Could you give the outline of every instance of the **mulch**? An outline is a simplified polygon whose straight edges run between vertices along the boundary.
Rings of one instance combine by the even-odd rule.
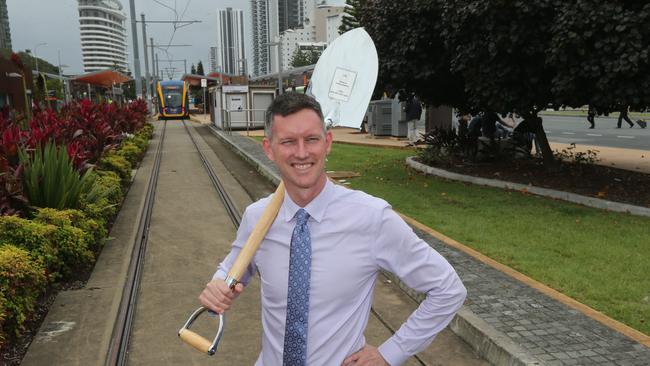
[[[557,171],[550,171],[544,168],[540,159],[531,159],[527,160],[481,163],[453,162],[439,164],[435,167],[462,174],[494,179],[564,191],[611,201],[630,204],[650,208],[650,174],[648,174],[594,164],[588,164],[562,163]]]

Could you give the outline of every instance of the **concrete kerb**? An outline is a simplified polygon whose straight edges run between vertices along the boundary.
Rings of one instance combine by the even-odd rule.
[[[265,164],[263,163],[257,158],[250,154],[246,151],[241,149],[236,145],[229,139],[225,137],[223,132],[217,129],[213,126],[210,126],[210,131],[218,138],[225,143],[235,152],[241,156],[247,161],[256,167],[257,171],[276,185],[280,183],[281,179],[279,174],[267,168]]]
[[[465,306],[463,306],[450,325],[450,329],[470,345],[478,354],[489,362],[497,366],[544,365],[539,360],[519,346],[504,334],[481,319]],[[211,127],[212,133],[252,164],[264,176],[275,184],[279,183],[280,179],[279,175],[268,168],[264,163],[236,145],[218,129]],[[401,280],[391,273],[383,271],[387,277],[397,284],[412,298],[418,302],[422,301],[424,295],[419,293],[405,285]]]
[[[470,176],[447,171],[442,169],[428,166],[416,161],[414,157],[407,157],[406,164],[414,169],[427,174],[447,179],[466,182],[486,186],[520,191],[554,199],[558,199],[590,207],[640,216],[650,217],[650,208],[615,202],[605,200],[576,194],[567,192],[527,185],[486,178]]]

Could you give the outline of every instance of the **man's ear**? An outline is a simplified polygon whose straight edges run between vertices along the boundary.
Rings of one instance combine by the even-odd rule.
[[[333,137],[332,132],[328,130],[326,133],[326,142],[327,146],[326,151],[328,155],[330,153],[333,141]]]
[[[271,161],[275,161],[274,158],[273,152],[271,148],[271,142],[268,137],[264,137],[263,142],[262,140],[263,149],[265,153],[265,154]]]

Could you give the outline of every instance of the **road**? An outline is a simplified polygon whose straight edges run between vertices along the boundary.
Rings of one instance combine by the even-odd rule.
[[[542,116],[544,128],[550,142],[569,143],[575,143],[579,145],[588,145],[621,148],[644,150],[650,150],[650,128],[643,129],[636,125],[631,129],[624,120],[621,129],[616,129],[617,117],[615,114],[615,118],[609,117],[597,117],[595,120],[595,129],[588,129],[589,125],[585,118],[581,117],[551,116]]]

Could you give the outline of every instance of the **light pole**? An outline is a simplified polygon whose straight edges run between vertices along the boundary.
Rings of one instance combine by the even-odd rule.
[[[277,41],[279,42],[273,42],[263,43],[263,45],[269,46],[269,54],[270,52],[270,47],[272,46],[276,46],[278,47],[277,52],[278,58],[277,62],[278,64],[278,95],[284,94],[283,93],[282,71],[281,58],[281,42]]]
[[[43,45],[47,45],[46,41],[41,43],[38,43],[38,44],[34,46],[33,51],[35,63],[36,70],[37,74],[39,74],[38,59],[37,54],[36,52],[38,47]]]
[[[65,67],[69,67],[66,65],[62,65],[61,62],[60,50],[58,50],[58,69],[59,79],[63,85],[63,86],[64,101],[66,105],[69,101],[68,96],[68,87],[67,80],[64,80],[62,76],[62,68]]]

